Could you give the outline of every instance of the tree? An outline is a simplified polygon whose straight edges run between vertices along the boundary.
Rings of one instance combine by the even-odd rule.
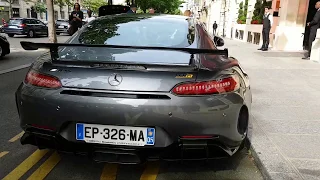
[[[54,17],[54,5],[52,0],[46,0],[47,9],[48,17],[48,28],[49,42],[54,43],[58,42],[57,41],[55,26]]]
[[[136,0],[136,5],[144,12],[146,12],[147,9],[151,7],[155,8],[156,12],[159,13],[175,14],[179,8],[179,6],[184,2],[180,0]]]
[[[69,13],[69,7],[73,7],[73,5],[74,5],[72,0],[64,0],[64,1],[67,6],[68,10],[68,15]]]
[[[62,10],[65,5],[66,5],[65,0],[54,0],[54,4],[58,6],[59,6],[60,12],[61,15],[63,11]]]
[[[262,20],[262,16],[260,16],[262,10],[261,6],[262,8],[262,0],[256,0],[256,3],[255,3],[253,15],[251,23],[254,24],[261,24]]]
[[[14,1],[15,0],[5,0],[9,5],[9,18],[13,17],[12,16],[12,5]]]
[[[40,13],[45,13],[47,11],[46,8],[45,4],[41,2],[36,2],[34,6],[35,12]]]
[[[83,0],[82,2],[82,6],[83,6],[88,9],[92,10],[94,13],[98,13],[99,8],[102,6],[107,5],[107,2],[104,0]]]
[[[245,0],[245,4],[244,5],[242,1],[239,5],[238,18],[237,22],[240,24],[244,24],[246,23],[247,15],[248,4],[248,0]]]

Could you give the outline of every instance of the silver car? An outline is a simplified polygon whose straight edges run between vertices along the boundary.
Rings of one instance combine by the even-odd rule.
[[[25,50],[34,50],[40,48],[49,48],[50,52],[44,54],[35,61],[16,92],[16,102],[21,121],[21,126],[25,133],[21,139],[22,144],[29,144],[44,148],[90,155],[95,161],[118,163],[139,163],[152,159],[178,160],[185,159],[205,159],[216,158],[218,154],[227,157],[231,156],[242,147],[247,133],[252,98],[248,76],[242,69],[236,59],[228,56],[227,50],[218,50],[216,46],[223,46],[223,40],[218,37],[212,38],[198,20],[184,16],[151,14],[123,14],[100,17],[85,25],[64,44],[53,44],[20,42]]]

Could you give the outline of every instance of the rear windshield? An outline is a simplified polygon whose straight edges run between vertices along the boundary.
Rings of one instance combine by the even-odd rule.
[[[194,29],[189,21],[184,19],[183,20],[179,19],[159,18],[155,17],[151,18],[138,18],[130,16],[122,16],[120,17],[115,17],[111,19],[104,17],[91,22],[81,30],[79,34],[73,38],[69,43],[94,44],[114,45],[137,46],[167,47],[173,47],[184,48],[190,46],[194,40]],[[113,54],[119,53],[120,49],[92,48],[77,48],[80,51],[85,51],[95,56],[99,55],[100,57],[104,56],[109,58]],[[122,49],[120,54],[127,52],[133,56],[132,50],[126,50]],[[65,52],[70,48],[65,48],[64,51]],[[59,55],[65,55],[61,51]],[[117,59],[109,59],[112,60],[117,61]],[[76,50],[76,48],[71,48]]]
[[[20,19],[13,19],[9,20],[9,23],[7,24],[12,25],[18,25],[22,23],[22,20]]]

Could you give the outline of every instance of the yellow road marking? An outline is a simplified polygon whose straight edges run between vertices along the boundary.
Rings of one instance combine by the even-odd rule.
[[[61,159],[58,153],[56,152],[54,152],[37,170],[26,180],[33,180],[44,179],[52,170],[58,163],[60,160]]]
[[[117,171],[118,165],[116,164],[105,164],[105,165],[102,172],[100,179],[101,180],[115,180],[117,176]]]
[[[35,152],[26,159],[12,171],[5,177],[4,178],[3,180],[8,180],[19,179],[29,170],[41,159],[43,158],[43,156],[50,150],[36,150]]]
[[[9,140],[10,143],[11,141],[11,143],[16,141],[21,138],[24,132],[23,130],[22,132],[18,134]]]
[[[0,158],[1,158],[10,152],[8,151],[2,151],[4,152],[0,152]]]
[[[148,162],[146,168],[140,178],[140,180],[156,180],[158,172],[159,172],[159,163],[157,162]]]

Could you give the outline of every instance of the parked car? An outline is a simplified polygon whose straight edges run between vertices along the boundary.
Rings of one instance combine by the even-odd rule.
[[[56,27],[56,34],[58,34],[58,35],[62,33],[66,33],[69,34],[68,30],[70,26],[69,21],[67,20],[57,20],[55,25]]]
[[[65,44],[21,42],[22,47],[27,50],[36,50],[41,47],[51,49],[51,56],[45,54],[37,59],[30,68],[24,80],[16,91],[16,102],[21,127],[25,132],[21,139],[21,143],[34,145],[40,148],[56,149],[60,151],[87,154],[97,161],[117,163],[140,163],[151,158],[170,159],[209,159],[221,155],[216,153],[223,151],[222,157],[231,156],[244,146],[247,134],[252,98],[248,76],[239,64],[238,60],[228,56],[228,51],[217,49],[225,44],[221,38],[213,39],[197,19],[174,15],[142,14],[105,15],[90,22],[70,38]]]
[[[8,34],[9,37],[13,37],[15,35],[26,35],[29,37],[35,37],[41,35],[49,36],[48,35],[48,27],[41,21],[37,19],[31,18],[11,18],[7,24],[3,28],[5,33]]]
[[[1,58],[6,55],[10,53],[10,44],[5,36],[1,35],[0,36],[0,58]]]

